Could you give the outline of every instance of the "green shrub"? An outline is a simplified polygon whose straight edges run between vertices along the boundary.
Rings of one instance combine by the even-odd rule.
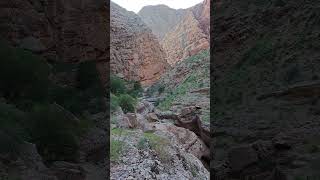
[[[57,85],[52,85],[49,89],[49,96],[50,102],[56,102],[73,113],[76,114],[81,114],[85,111],[90,111],[88,112],[95,114],[93,113],[103,112],[107,109],[106,108],[105,102],[103,96],[93,92],[92,93],[90,89],[85,90],[81,90],[73,87],[64,87]]]
[[[155,84],[149,87],[146,93],[148,96],[152,96],[156,93],[160,94],[164,92],[165,90],[165,86],[159,83]]]
[[[135,111],[135,107],[137,102],[136,103],[136,99],[135,99],[131,96],[127,94],[122,94],[118,97],[119,105],[122,109],[124,113],[133,112]]]
[[[78,142],[79,122],[71,119],[66,113],[62,111],[54,105],[38,105],[34,107],[34,110],[30,113],[29,120],[30,124],[29,128],[31,136],[33,142],[36,143],[40,154],[41,154],[45,161],[49,162],[56,161],[74,161],[77,159],[79,142]]]
[[[77,78],[77,82],[78,88],[83,90],[94,87],[98,86],[102,83],[100,81],[98,72],[96,68],[96,63],[92,61],[86,61],[88,62],[83,62],[78,65]]]
[[[163,93],[165,89],[165,86],[164,85],[160,85],[159,89],[158,90],[159,94]]]
[[[127,87],[126,89],[125,81],[122,79],[116,76],[112,75],[111,74],[110,83],[110,89],[111,93],[118,95],[119,94],[123,94],[127,92]]]
[[[143,137],[139,139],[137,146],[138,149],[143,150],[147,148],[148,146],[148,139],[144,137]]]
[[[42,102],[46,101],[48,89],[48,83],[49,67],[45,61],[45,60],[35,55],[28,51],[22,50],[24,49],[13,48],[1,41],[0,42],[0,92],[2,92],[5,98],[11,102],[17,103],[22,100],[26,100],[27,99],[33,101]]]
[[[119,101],[118,97],[113,94],[111,94],[110,99],[110,108],[111,112],[113,112],[117,110],[119,106]]]
[[[143,91],[143,89],[140,83],[141,82],[136,81],[132,83],[134,84],[133,85],[132,89],[129,90],[128,93],[129,94],[134,97],[139,97]]]

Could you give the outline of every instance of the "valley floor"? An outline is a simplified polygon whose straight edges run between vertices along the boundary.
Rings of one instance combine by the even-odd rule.
[[[209,179],[209,173],[205,166],[207,162],[205,162],[209,155],[209,148],[201,137],[202,128],[188,128],[200,125],[196,123],[184,128],[181,122],[190,123],[197,117],[197,109],[193,106],[186,107],[178,112],[166,111],[161,111],[154,107],[150,98],[143,98],[138,102],[136,113],[130,113],[124,114],[120,109],[112,115],[111,134],[111,179],[198,179]],[[196,130],[199,132],[192,132]]]

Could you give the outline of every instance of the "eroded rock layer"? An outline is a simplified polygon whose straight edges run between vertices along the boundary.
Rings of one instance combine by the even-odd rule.
[[[168,56],[168,63],[172,65],[186,58],[194,55],[205,49],[209,48],[210,44],[209,36],[210,22],[210,1],[207,0],[200,4],[188,9],[182,21],[180,22],[166,34],[161,43],[165,50]]]
[[[168,65],[166,61],[166,56],[157,39],[152,33],[152,32],[142,21],[139,16],[138,16],[132,12],[129,12],[117,5],[111,2],[111,71],[115,74],[128,80],[140,81],[142,85],[149,85],[156,81],[166,69]]]
[[[146,24],[146,25],[152,29],[153,33],[157,36],[159,40],[162,40],[167,32],[168,32],[175,26],[180,22],[182,21],[187,11],[188,10],[182,9],[173,9],[165,5],[157,5],[153,6],[146,6],[141,9],[138,14],[141,18]]]

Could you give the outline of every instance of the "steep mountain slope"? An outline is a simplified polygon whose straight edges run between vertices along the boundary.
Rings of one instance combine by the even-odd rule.
[[[110,49],[111,63],[111,72],[130,80],[140,81],[142,85],[150,85],[158,79],[168,66],[165,53],[162,49],[156,37],[152,33],[152,32],[135,13],[127,11],[123,8],[114,3],[111,2],[111,45]]]
[[[184,17],[181,22],[180,22],[166,34],[161,43],[165,50],[168,56],[168,60],[169,64],[174,65],[175,63],[184,59],[187,57],[192,56],[196,54],[205,49],[209,48],[210,42],[209,43],[210,15],[209,9],[210,5],[210,1],[205,0],[203,3],[187,9],[186,15]]]
[[[162,40],[167,32],[168,32],[176,25],[182,20],[185,15],[187,10],[183,9],[173,9],[165,5],[156,5],[154,6],[146,6],[141,9],[138,14],[148,27],[150,27],[159,40]]]
[[[203,113],[201,117],[203,121],[209,122],[209,109],[210,105],[209,100],[209,73],[210,55],[209,50],[205,50],[195,55],[190,57],[178,63],[164,74],[162,76],[155,84],[148,89],[149,95],[154,96],[160,96],[165,98],[159,101],[159,107],[164,110],[174,109],[183,106],[193,105],[201,107],[203,111]]]
[[[311,1],[259,1],[247,0],[245,1],[220,1],[214,3],[214,25],[212,41],[214,42],[213,55],[214,61],[213,65],[214,93],[214,107],[211,122],[215,140],[213,145],[214,153],[212,164],[212,175],[219,179],[305,179],[312,177],[319,177],[319,130],[319,84],[318,80],[320,76],[319,52],[319,2]]]
[[[210,130],[209,119],[210,99],[209,70],[210,59],[209,50],[205,50],[195,55],[190,57],[178,63],[164,74],[156,83],[149,87],[146,94],[155,104],[158,111],[165,111],[162,113],[158,113],[155,111],[158,116],[166,119],[170,119],[174,120],[176,126],[182,127],[194,132],[209,148],[210,140]],[[209,168],[210,159],[209,154],[204,153],[201,159],[204,165]],[[183,119],[184,114],[188,117]]]

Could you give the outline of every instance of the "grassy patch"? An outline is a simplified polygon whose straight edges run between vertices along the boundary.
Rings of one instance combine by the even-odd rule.
[[[133,132],[130,130],[119,128],[113,128],[111,131],[111,135],[115,135],[119,136],[124,135],[129,135]]]
[[[193,177],[197,177],[199,173],[199,171],[197,167],[193,165],[191,165],[191,172]]]
[[[138,149],[142,150],[147,148],[148,146],[148,139],[144,137],[143,137],[139,139],[137,146]]]
[[[175,89],[168,93],[165,99],[159,103],[158,107],[162,110],[167,110],[171,107],[173,102],[177,100],[187,94],[192,88],[196,88],[200,86],[200,82],[198,80],[196,73],[192,73],[194,74],[189,75],[182,83],[178,85]]]
[[[119,140],[111,139],[110,146],[111,147],[110,150],[110,160],[114,162],[120,161],[119,160],[119,159],[124,149],[125,144],[124,142]]]
[[[169,144],[168,140],[165,139],[155,134],[151,133],[143,133],[144,137],[148,142],[150,146],[157,154],[161,161],[165,163],[169,163],[170,159],[170,157],[167,152],[166,149]]]

